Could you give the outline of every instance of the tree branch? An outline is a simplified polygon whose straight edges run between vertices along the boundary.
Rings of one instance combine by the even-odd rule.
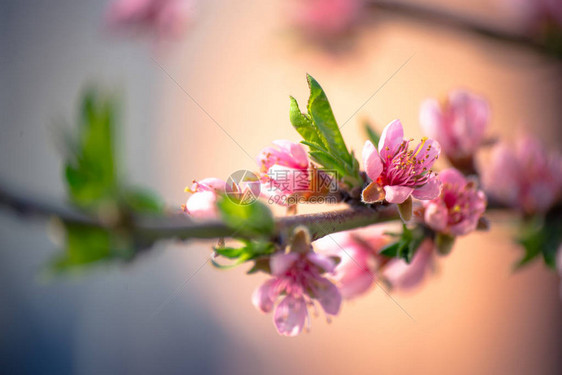
[[[517,34],[496,28],[472,18],[463,16],[454,12],[406,2],[383,0],[369,0],[368,5],[375,9],[405,16],[429,23],[467,31],[494,39],[500,41],[519,45],[554,57],[561,58],[562,56],[555,55],[550,47],[536,38],[523,34]]]
[[[278,241],[285,242],[290,236],[294,228],[300,225],[307,226],[314,241],[315,240],[332,233],[362,227],[367,225],[399,219],[397,208],[393,205],[380,205],[375,207],[357,206],[335,211],[313,214],[299,215],[277,218],[274,239]],[[196,221],[183,214],[171,214],[166,216],[140,216],[131,218],[128,222],[127,228],[132,234],[150,242],[173,238],[185,240],[194,239],[212,239],[233,237],[237,231],[229,227],[220,221],[216,220],[202,222]],[[116,226],[81,211],[62,204],[51,203],[29,198],[0,186],[0,206],[6,207],[27,218],[41,218],[58,217],[64,222],[108,229],[116,229]]]

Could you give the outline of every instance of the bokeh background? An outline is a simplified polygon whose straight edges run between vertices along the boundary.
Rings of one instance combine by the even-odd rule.
[[[348,145],[360,150],[364,140],[359,119],[369,116],[379,128],[398,116],[414,138],[422,135],[417,120],[420,101],[429,96],[442,97],[452,88],[466,88],[489,98],[494,113],[489,134],[513,139],[519,128],[535,133],[551,147],[560,147],[562,116],[562,64],[523,49],[407,18],[367,13],[353,40],[329,51],[302,41],[286,29],[283,1],[200,0],[196,17],[186,37],[169,48],[154,48],[141,39],[117,38],[102,27],[105,1],[67,0],[5,0],[0,3],[0,181],[31,195],[62,202],[64,198],[61,163],[52,126],[62,118],[75,119],[79,95],[89,82],[123,94],[121,151],[129,180],[157,190],[173,208],[187,199],[183,189],[193,178],[224,177],[241,168],[255,169],[252,156],[275,138],[299,139],[288,122],[288,94],[304,102],[307,96],[306,71],[316,77],[327,92],[340,124],[359,111],[342,129]],[[102,266],[84,274],[46,281],[40,277],[42,268],[57,251],[42,222],[21,221],[4,211],[0,212],[0,373],[111,374],[280,374],[295,373],[408,374],[562,374],[562,306],[557,275],[538,263],[514,274],[510,267],[522,253],[508,239],[516,230],[507,216],[495,216],[493,230],[461,239],[451,255],[440,260],[438,272],[414,293],[393,296],[415,320],[411,319],[377,287],[365,297],[344,305],[341,314],[328,325],[322,316],[313,320],[312,331],[291,339],[277,335],[270,315],[261,315],[250,303],[251,292],[263,281],[262,275],[246,276],[244,267],[226,271],[215,270],[208,262],[210,243],[163,243],[131,265]],[[455,10],[508,29],[519,25],[492,0],[471,2],[434,0],[424,3]],[[184,90],[209,113],[202,111]]]

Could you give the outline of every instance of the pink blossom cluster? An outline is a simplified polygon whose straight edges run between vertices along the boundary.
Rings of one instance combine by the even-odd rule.
[[[515,145],[505,142],[501,142],[494,147],[491,160],[483,172],[483,182],[487,193],[498,201],[529,214],[544,213],[562,198],[562,155],[558,152],[548,152],[545,146],[537,139],[528,135],[524,135],[517,140]]]
[[[292,0],[290,3],[292,21],[298,28],[311,35],[317,37],[332,37],[340,35],[350,30],[354,24],[358,21],[362,8],[364,4],[364,0]]]
[[[318,312],[319,305],[329,319],[340,312],[342,299],[353,299],[366,293],[375,286],[390,286],[394,290],[408,290],[419,286],[434,268],[437,254],[445,255],[456,237],[466,235],[478,228],[489,200],[477,181],[474,155],[482,145],[490,117],[489,106],[485,100],[469,92],[453,91],[443,105],[430,98],[421,105],[420,121],[423,128],[432,138],[423,138],[418,144],[410,146],[413,140],[405,139],[403,125],[396,119],[384,128],[377,147],[370,140],[365,143],[362,154],[365,173],[360,200],[366,204],[398,204],[401,211],[416,198],[415,221],[407,223],[419,226],[416,252],[409,263],[402,259],[389,257],[384,250],[393,240],[380,225],[332,234],[311,243],[307,229],[303,227],[295,229],[294,237],[301,240],[291,242],[288,249],[276,247],[274,254],[265,257],[266,266],[262,268],[270,275],[269,279],[254,292],[252,300],[256,308],[265,313],[272,313],[276,329],[281,335],[295,336],[310,325],[310,310]],[[562,198],[562,154],[546,151],[543,145],[532,137],[524,136],[514,146],[506,143],[497,144],[483,176],[485,190],[499,201],[529,214],[544,213]],[[314,183],[315,166],[309,158],[303,145],[285,140],[278,140],[261,151],[257,157],[262,196],[305,194]],[[191,194],[183,210],[194,217],[213,218],[217,216],[216,201],[225,190],[224,180],[209,178],[194,183],[189,190]],[[442,150],[453,166],[435,174],[433,167]],[[562,274],[562,256],[559,252],[558,265]]]
[[[310,241],[310,236],[307,229],[303,227],[297,227],[294,232],[294,237],[288,252],[280,251],[270,257],[269,266],[272,277],[263,284],[254,292],[252,300],[255,307],[266,314],[273,310],[274,323],[280,335],[295,336],[302,331],[306,323],[310,324],[310,319],[308,307],[316,308],[315,301],[319,304],[328,316],[337,315],[340,309],[342,297],[338,288],[324,275],[334,271],[336,264],[334,258],[319,254],[313,251]],[[278,299],[282,300],[276,304]]]
[[[181,35],[185,30],[187,25],[191,19],[193,14],[193,0],[115,0],[108,8],[106,16],[108,26],[113,29],[135,31],[142,31],[157,37],[164,37],[175,38]]]
[[[483,191],[478,189],[475,181],[468,180],[457,170],[453,168],[449,168],[439,173],[439,178],[442,184],[441,194],[436,198],[432,200],[423,202],[424,214],[423,218],[425,222],[429,227],[437,232],[454,236],[465,235],[475,230],[479,221],[486,209],[487,200]]]
[[[454,166],[473,172],[474,167],[472,158],[484,141],[485,131],[489,124],[490,118],[490,109],[487,101],[483,98],[469,92],[460,90],[455,90],[450,92],[446,100],[441,103],[432,98],[425,100],[421,105],[419,117],[420,124],[425,134],[439,142],[443,152]]]
[[[431,239],[423,241],[409,265],[403,259],[389,258],[381,255],[380,251],[391,242],[391,238],[384,234],[385,226],[376,225],[367,227],[333,234],[315,241],[314,245],[317,252],[326,255],[336,256],[341,259],[332,276],[343,297],[347,299],[352,299],[365,294],[375,285],[388,285],[394,290],[410,290],[420,285],[433,268],[435,248]]]
[[[391,241],[379,226],[371,226],[365,228],[333,234],[314,242],[314,252],[310,246],[307,251],[278,252],[270,258],[271,277],[254,292],[252,300],[255,307],[265,313],[273,312],[274,324],[280,334],[288,336],[294,336],[302,332],[304,328],[310,325],[309,307],[315,307],[316,301],[320,305],[328,317],[337,315],[340,310],[342,297],[350,300],[364,294],[375,285],[390,285],[393,289],[408,290],[420,285],[433,268],[435,251],[432,240],[425,240],[420,246],[410,265],[400,259],[390,259],[379,254],[380,250]],[[336,257],[340,262],[335,262]]]

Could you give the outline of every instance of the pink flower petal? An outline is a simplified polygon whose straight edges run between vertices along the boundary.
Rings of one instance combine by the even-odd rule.
[[[217,198],[215,192],[211,191],[203,191],[192,194],[186,202],[186,209],[188,213],[192,216],[197,218],[208,219],[213,219],[218,217],[218,211],[216,205]]]
[[[500,143],[494,147],[489,167],[485,171],[483,178],[484,185],[489,192],[506,203],[514,206],[518,204],[519,182],[520,169],[516,158],[510,146],[505,143]]]
[[[339,289],[343,297],[347,299],[351,299],[361,295],[365,293],[373,285],[374,281],[374,277],[371,273],[364,270],[356,275],[352,278],[348,278],[342,281],[339,285]]]
[[[490,111],[487,101],[483,98],[468,92],[460,90],[457,90],[450,93],[449,97],[450,113],[451,120],[449,132],[456,142],[457,150],[450,150],[456,153],[466,155],[475,152],[480,145],[484,136],[485,131],[489,123]]]
[[[298,260],[300,254],[292,253],[277,253],[272,256],[270,260],[270,266],[272,275],[276,276],[280,276],[284,274],[288,269],[292,267],[294,263]]]
[[[378,147],[380,156],[384,159],[386,159],[388,154],[392,155],[396,149],[403,141],[403,127],[400,120],[396,119],[387,125],[382,132]]]
[[[426,99],[421,103],[419,118],[420,124],[425,135],[431,138],[439,139],[440,142],[445,150],[450,150],[452,146],[446,133],[447,129],[445,129],[444,119],[444,115],[440,105],[436,99]]]
[[[417,155],[417,159],[422,161],[422,165],[426,166],[429,169],[435,163],[436,159],[441,153],[441,148],[440,143],[432,139],[428,139],[424,142],[420,143],[419,147],[423,147]]]
[[[268,280],[258,288],[254,292],[252,296],[252,302],[255,307],[259,310],[265,313],[270,312],[273,308],[274,303],[277,296],[274,289],[276,282],[275,278]]]
[[[317,280],[315,291],[316,298],[323,308],[326,313],[332,315],[338,314],[342,301],[342,297],[339,290],[333,283],[323,277]]]
[[[385,199],[390,203],[398,203],[396,204],[402,203],[411,195],[414,190],[413,188],[405,186],[385,186],[384,188],[386,195]]]
[[[458,171],[457,169],[453,168],[449,168],[440,172],[438,177],[441,182],[445,184],[456,185],[462,187],[466,185],[467,181],[463,174]]]
[[[345,248],[352,240],[349,231],[344,231],[342,232],[332,233],[332,234],[325,236],[313,242],[314,248],[317,252],[323,255],[330,256],[335,256],[340,254],[342,247]]]
[[[471,215],[460,222],[456,224],[449,227],[449,233],[454,236],[458,236],[465,235],[475,230],[478,223],[478,218],[479,220],[480,215]]]
[[[336,266],[336,265],[335,261],[331,258],[314,252],[309,252],[306,256],[309,261],[317,266],[323,270],[323,272],[333,272]]]
[[[384,272],[384,275],[393,287],[394,288],[405,290],[413,288],[419,285],[423,280],[427,271],[431,269],[432,264],[433,244],[432,240],[425,240],[418,249],[411,263],[407,264],[404,260],[400,259],[393,260],[387,267]]]
[[[300,297],[297,298],[289,295],[282,300],[276,308],[274,314],[274,323],[279,334],[287,336],[295,336],[302,332],[308,314],[306,304],[304,298]]]
[[[307,168],[309,163],[307,153],[303,145],[299,143],[292,142],[287,140],[276,140],[272,142],[272,143],[280,147],[283,152],[287,154],[285,161],[290,165],[295,162],[296,166],[295,167]]]
[[[413,191],[413,197],[417,199],[424,200],[430,200],[438,197],[440,193],[442,184],[440,180],[435,175],[428,180],[428,182],[421,187],[417,188]]]
[[[367,174],[370,178],[374,181],[379,177],[383,170],[383,164],[378,152],[374,146],[371,141],[366,141],[362,153],[364,166]]]
[[[447,227],[448,219],[448,212],[447,207],[438,201],[429,203],[425,209],[424,218],[425,222],[435,231],[443,231]]]
[[[277,192],[282,193],[291,194],[295,192],[308,190],[309,186],[309,178],[308,171],[276,164],[269,168],[267,173],[272,181],[272,186]]]
[[[193,188],[192,190],[197,191],[211,190],[224,191],[225,189],[225,183],[226,182],[221,179],[217,178],[210,177],[212,178],[206,178],[202,180],[196,182],[194,185],[198,185],[197,188]]]

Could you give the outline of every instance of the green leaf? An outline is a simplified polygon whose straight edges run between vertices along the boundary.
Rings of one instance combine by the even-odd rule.
[[[368,121],[364,121],[364,127],[368,137],[376,148],[377,147],[380,139],[380,135],[377,132],[371,125]]]
[[[154,214],[161,214],[164,208],[164,204],[162,200],[159,196],[152,192],[146,189],[140,188],[128,188],[123,194],[123,199],[125,203],[129,208],[135,212],[139,213]]]
[[[223,221],[234,231],[233,237],[257,236],[267,237],[273,234],[275,224],[271,211],[265,204],[259,201],[255,201],[249,204],[239,204],[234,202],[226,196],[222,196],[217,203]]]
[[[212,260],[213,265],[219,268],[231,268],[241,264],[247,261],[256,259],[272,253],[274,252],[274,245],[269,241],[251,240],[241,240],[244,245],[238,248],[230,247],[215,247],[214,251],[219,255],[235,261],[231,264],[227,265],[219,264],[216,260]]]
[[[305,140],[310,143],[326,148],[327,146],[324,140],[321,139],[321,136],[318,130],[310,118],[302,113],[299,108],[298,104],[295,98],[291,96],[290,99],[290,120],[292,125],[303,138]]]
[[[330,154],[324,152],[316,151],[310,151],[309,154],[311,159],[315,162],[323,166],[327,170],[336,171],[338,176],[345,176],[348,174],[346,169],[343,168],[341,164],[336,161]]]
[[[70,147],[71,153],[65,163],[65,175],[70,198],[75,204],[86,207],[90,206],[96,202],[111,196],[117,188],[117,176],[115,168],[114,143],[115,109],[112,101],[107,98],[103,98],[96,91],[90,90],[85,93],[82,103],[78,133]]]
[[[307,108],[310,117],[316,127],[326,140],[326,144],[329,151],[343,160],[350,164],[352,163],[350,154],[346,146],[326,95],[322,88],[312,76],[307,75],[307,78],[310,90],[310,94]]]
[[[547,213],[544,218],[538,217],[534,217],[523,223],[520,232],[521,233],[517,241],[524,248],[525,252],[524,256],[515,264],[514,268],[518,269],[528,264],[542,255],[542,257],[546,265],[553,269],[556,269],[556,255],[559,247],[562,242],[562,207],[555,207]]]
[[[322,88],[315,79],[307,75],[310,93],[306,114],[301,113],[297,101],[291,96],[290,101],[290,119],[293,126],[303,138],[302,143],[310,147],[310,157],[324,169],[337,171],[341,178],[351,186],[358,186],[362,184],[362,179],[359,172],[359,164],[353,154],[348,151],[326,95]]]
[[[218,254],[224,257],[232,259],[235,259],[239,257],[244,253],[245,249],[244,247],[239,248],[227,247],[214,247],[214,251]]]
[[[456,238],[453,236],[447,234],[441,233],[437,233],[435,237],[435,246],[437,250],[437,252],[441,255],[447,255],[451,252],[453,247],[455,243]]]
[[[121,259],[129,259],[133,256],[132,248],[125,238],[122,238],[105,229],[101,228],[77,224],[67,224],[65,226],[66,237],[65,252],[54,261],[51,268],[56,272],[60,272],[108,260]]]
[[[405,225],[403,225],[403,232],[399,236],[398,240],[385,246],[380,252],[381,255],[388,257],[404,259],[407,263],[411,262],[417,250],[425,238],[425,235],[423,231],[419,226],[411,230]]]

